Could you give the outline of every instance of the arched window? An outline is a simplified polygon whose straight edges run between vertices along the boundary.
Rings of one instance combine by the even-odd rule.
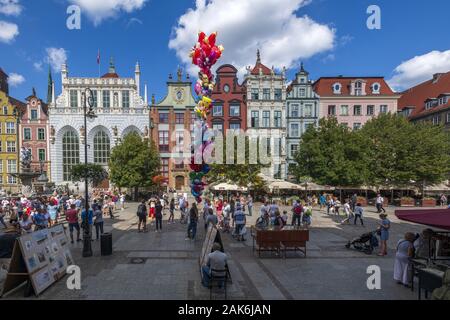
[[[104,131],[100,131],[94,135],[94,163],[100,164],[107,165],[110,157],[110,140],[108,135]]]
[[[63,181],[71,181],[71,170],[74,165],[79,164],[80,159],[79,146],[79,139],[77,133],[73,130],[66,132],[63,136],[62,142],[63,158]]]

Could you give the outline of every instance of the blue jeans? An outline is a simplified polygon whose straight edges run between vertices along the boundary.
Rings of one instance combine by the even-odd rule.
[[[197,228],[197,222],[190,222],[188,228],[188,237],[192,239],[195,239]]]
[[[248,216],[252,216],[252,206],[248,206]]]
[[[201,269],[202,273],[202,284],[203,286],[208,288],[211,278],[210,271],[210,267],[205,265],[204,267],[203,265]],[[218,284],[219,288],[222,288],[224,284],[221,280]]]

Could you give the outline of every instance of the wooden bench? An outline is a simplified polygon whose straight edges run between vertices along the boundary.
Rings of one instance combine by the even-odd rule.
[[[283,229],[259,229],[252,227],[251,232],[253,239],[253,253],[256,249],[260,258],[261,252],[266,251],[273,252],[277,252],[277,254],[284,253],[283,257],[286,258],[286,251],[299,251],[303,253],[306,258],[306,244],[309,239],[309,229],[303,229],[289,228]]]

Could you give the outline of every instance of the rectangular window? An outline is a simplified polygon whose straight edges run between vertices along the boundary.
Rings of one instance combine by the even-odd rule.
[[[251,111],[251,127],[254,128],[258,128],[259,126],[259,111]]]
[[[361,123],[354,123],[353,126],[353,130],[357,130],[361,128]]]
[[[336,116],[336,106],[334,105],[329,105],[328,108],[328,115],[334,116],[335,114]]]
[[[304,108],[304,116],[307,117],[312,117],[312,105],[310,104],[306,104]]]
[[[97,90],[92,90],[93,106],[95,108],[99,107],[98,106],[98,101]]]
[[[13,122],[7,122],[6,125],[6,133],[9,134],[16,134],[15,125],[15,123]]]
[[[46,161],[46,150],[44,149],[38,149],[38,155],[39,161]]]
[[[264,88],[263,91],[263,100],[270,100],[270,89],[266,88]]]
[[[274,92],[274,100],[278,101],[282,100],[282,90],[280,89],[275,89]]]
[[[13,159],[15,160],[7,160],[7,173],[17,173],[17,160]]]
[[[299,117],[299,105],[297,104],[292,104],[291,107],[291,111],[290,109],[291,114],[290,116],[295,118]]]
[[[219,104],[218,105],[214,105],[213,108],[213,116],[223,116],[223,106]]]
[[[15,153],[16,151],[16,142],[14,141],[7,141],[7,152],[10,153]]]
[[[230,105],[230,117],[239,117],[240,115],[240,105]]]
[[[304,88],[300,88],[299,91],[300,98],[301,97],[305,97],[306,93],[306,90]]]
[[[105,89],[102,93],[103,97],[102,98],[103,104],[103,108],[109,109],[111,105],[110,96],[110,91],[106,90]]]
[[[342,122],[341,125],[345,127],[348,127],[348,123],[344,122]]]
[[[76,90],[71,90],[69,91],[70,99],[70,107],[73,108],[77,108],[78,106],[78,91]]]
[[[159,113],[159,123],[162,124],[168,124],[169,122],[169,113]]]
[[[290,147],[290,153],[291,157],[294,157],[298,150],[298,144],[291,144]]]
[[[380,113],[387,113],[388,109],[388,106],[386,105],[380,105]]]
[[[169,131],[159,131],[159,151],[162,152],[168,152],[169,150]]]
[[[178,124],[184,124],[184,113],[176,113],[175,116],[175,123]]]
[[[37,133],[38,131],[38,140],[43,140],[47,139],[45,137],[45,129],[43,128],[38,128]]]
[[[259,90],[256,88],[252,88],[251,91],[251,100],[259,100]]]
[[[24,128],[23,135],[23,139],[26,140],[31,140],[31,128]]]
[[[213,130],[215,133],[220,131],[221,132],[223,133],[223,124],[221,123],[213,123]]]
[[[271,138],[266,138],[267,150],[267,155],[271,155]]]
[[[17,182],[17,180],[15,176],[9,175],[8,176],[8,184],[16,184]]]
[[[281,122],[282,112],[280,111],[274,111],[274,127],[276,128],[280,128],[282,126]]]
[[[293,137],[298,137],[300,136],[299,131],[299,124],[295,123],[294,123],[290,125],[290,136]]]
[[[31,120],[37,120],[38,118],[38,111],[35,109],[31,109]]]
[[[230,123],[230,129],[232,130],[236,130],[240,129],[241,125],[240,127],[240,123]]]
[[[162,159],[161,160],[161,173],[165,178],[169,177],[169,159],[165,158],[164,158]]]
[[[374,115],[374,105],[367,105],[367,115],[370,116]]]
[[[274,164],[274,178],[277,179],[281,179],[281,165],[279,164]]]
[[[354,108],[354,116],[360,116],[361,114],[361,105],[355,105]]]
[[[191,112],[191,124],[194,124],[197,119],[197,115],[193,112]]]
[[[126,109],[129,108],[130,108],[130,92],[128,90],[124,90],[123,92],[122,90],[122,107]]]
[[[269,126],[270,128],[270,111],[263,111],[262,116],[262,127],[268,128]]]
[[[341,105],[341,110],[340,115],[343,116],[348,116],[349,114],[348,105]]]
[[[3,108],[3,113],[4,115],[8,115],[8,108],[9,107],[5,106]]]

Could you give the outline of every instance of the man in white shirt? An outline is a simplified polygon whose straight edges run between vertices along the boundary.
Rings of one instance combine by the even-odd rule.
[[[376,203],[377,213],[381,213],[383,211],[384,214],[386,211],[383,207],[384,198],[379,194],[377,194]]]

